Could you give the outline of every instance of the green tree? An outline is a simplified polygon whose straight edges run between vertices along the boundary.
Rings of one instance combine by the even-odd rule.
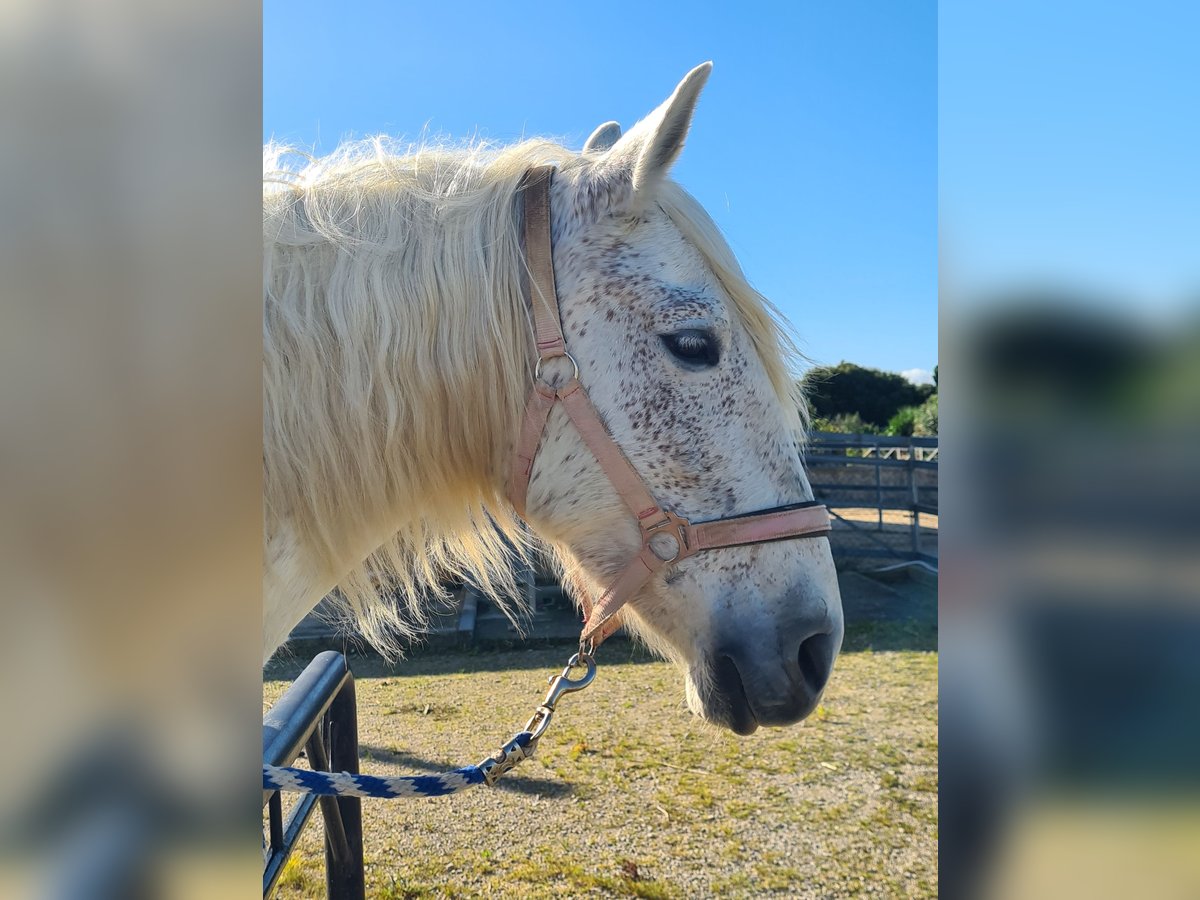
[[[805,374],[801,383],[808,397],[815,418],[831,420],[839,415],[857,413],[865,422],[883,429],[900,409],[909,406],[920,406],[935,390],[932,385],[914,385],[898,374],[863,367],[844,361],[834,367],[816,367]]]

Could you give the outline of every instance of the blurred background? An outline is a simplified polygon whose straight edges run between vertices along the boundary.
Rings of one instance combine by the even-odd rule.
[[[259,10],[251,5],[17,0],[0,5],[0,530],[0,705],[6,770],[0,790],[0,896],[96,897],[238,896],[260,878],[254,803],[259,786],[251,761],[260,753],[261,434],[258,155],[261,98]]]
[[[939,7],[939,130],[942,579],[940,598],[940,877],[943,896],[1065,897],[1196,896],[1200,889],[1200,546],[1200,180],[1198,176],[1200,69],[1191,41],[1200,19],[1191,4],[943,3]]]

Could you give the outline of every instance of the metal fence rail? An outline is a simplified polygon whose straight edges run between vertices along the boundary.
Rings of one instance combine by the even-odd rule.
[[[354,681],[344,656],[334,650],[319,653],[265,716],[263,724],[263,760],[266,765],[290,766],[304,749],[311,767],[331,772],[359,772],[357,721]],[[272,892],[316,803],[320,804],[324,821],[327,893],[330,898],[360,900],[365,896],[360,798],[352,797],[319,797],[302,795],[284,821],[280,791],[264,792],[264,804],[268,809],[268,831],[263,880],[264,898]]]
[[[937,494],[938,442],[937,437],[898,437],[878,435],[817,432],[811,434],[805,450],[805,461],[814,495],[828,505],[835,521],[835,530],[831,538],[835,555],[925,560],[936,564],[936,553],[927,552],[931,538],[929,529],[922,530],[921,515],[936,516],[938,512]],[[885,522],[887,512],[901,512],[907,515],[907,540],[897,540],[899,533]],[[875,509],[875,524],[856,520],[845,514],[849,509]]]

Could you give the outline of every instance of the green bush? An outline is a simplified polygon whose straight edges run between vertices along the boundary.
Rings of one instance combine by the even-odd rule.
[[[906,406],[897,411],[889,420],[884,433],[891,436],[910,436],[914,434],[918,411],[918,407],[912,406]]]
[[[938,436],[938,395],[934,394],[917,409],[914,425],[913,434],[920,436]]]
[[[864,422],[861,416],[857,413],[842,413],[828,418],[815,418],[812,423],[812,430],[848,434],[879,434],[881,429],[868,422]]]

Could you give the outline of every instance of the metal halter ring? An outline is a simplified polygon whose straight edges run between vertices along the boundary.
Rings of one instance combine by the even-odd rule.
[[[574,370],[573,375],[573,380],[578,380],[580,372],[578,364],[569,352],[563,351],[562,353],[551,357],[539,357],[536,363],[534,376],[536,381],[541,381],[542,369],[543,363],[548,359],[566,358],[572,365]]]

